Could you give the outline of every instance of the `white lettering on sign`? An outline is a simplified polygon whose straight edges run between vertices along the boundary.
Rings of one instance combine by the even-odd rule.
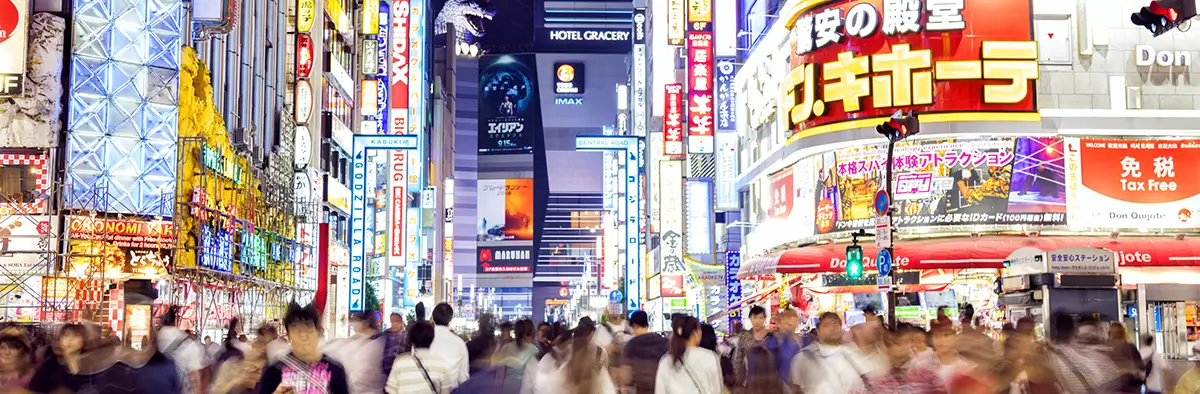
[[[583,105],[583,97],[555,97],[555,105]]]
[[[585,30],[550,30],[549,35],[551,40],[560,41],[625,41],[630,39],[630,31],[607,31]]]
[[[529,250],[497,250],[493,252],[493,260],[526,260],[530,258],[530,254]]]
[[[1121,184],[1122,190],[1128,191],[1172,192],[1177,190],[1177,184],[1174,180],[1166,181],[1161,178],[1175,178],[1173,157],[1168,156],[1164,157],[1156,157],[1154,160],[1154,174],[1155,178],[1150,178],[1146,180],[1132,179],[1127,178],[1142,178],[1141,163],[1135,158],[1127,156],[1121,160],[1122,174]]]
[[[1137,56],[1136,54],[1135,65],[1144,67],[1155,65],[1166,67],[1176,66],[1181,67],[1190,67],[1191,63],[1191,54],[1185,51],[1157,51],[1148,45],[1138,45],[1136,48]]]
[[[1138,252],[1117,252],[1121,265],[1132,264],[1130,263],[1148,264],[1152,262],[1152,256],[1147,253]]]

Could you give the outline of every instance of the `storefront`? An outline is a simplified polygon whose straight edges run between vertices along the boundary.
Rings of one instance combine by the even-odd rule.
[[[865,229],[871,235],[880,221],[873,209],[874,195],[884,188],[889,165],[894,172],[892,195],[895,266],[901,277],[914,274],[915,283],[897,283],[901,293],[919,293],[920,319],[936,306],[969,303],[979,312],[995,304],[995,284],[1009,255],[1023,247],[1048,252],[1068,248],[1101,248],[1115,253],[1123,301],[1143,331],[1164,332],[1159,320],[1143,318],[1157,307],[1179,307],[1200,273],[1194,266],[1192,212],[1200,207],[1200,140],[1181,139],[1196,135],[1188,125],[1200,117],[1189,96],[1200,84],[1162,82],[1172,66],[1143,65],[1133,60],[1146,49],[1119,37],[1146,33],[1112,25],[1104,16],[1124,12],[1088,3],[1080,10],[1018,2],[976,1],[961,7],[910,11],[894,9],[874,0],[842,0],[824,3],[787,1],[778,18],[752,50],[736,76],[741,162],[738,185],[748,206],[742,213],[748,222],[738,277],[743,280],[743,299],[731,307],[736,311],[756,302],[784,302],[814,310],[845,310],[849,317],[879,291],[868,286],[824,286],[832,275],[845,274],[845,250],[852,232]],[[921,133],[896,145],[892,162],[887,161],[887,143],[874,129],[897,110],[918,112]],[[866,277],[873,275],[876,249],[869,236],[862,243]],[[820,293],[867,293],[825,301]],[[1185,286],[1177,293],[1158,285]],[[987,15],[1019,15],[999,21]],[[894,13],[914,13],[915,18],[898,18]],[[1174,31],[1176,38],[1198,34]]]

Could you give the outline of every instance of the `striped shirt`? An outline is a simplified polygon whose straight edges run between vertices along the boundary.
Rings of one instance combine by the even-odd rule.
[[[386,384],[386,392],[390,394],[449,394],[454,388],[450,365],[443,358],[432,353],[427,349],[414,349],[413,353],[408,353],[397,356]],[[418,358],[428,376],[428,381],[418,365]],[[436,387],[435,392],[431,386]]]

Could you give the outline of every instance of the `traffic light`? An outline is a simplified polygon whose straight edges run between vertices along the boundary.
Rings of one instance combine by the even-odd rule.
[[[1196,15],[1195,0],[1162,0],[1152,2],[1131,15],[1131,21],[1136,25],[1144,27],[1156,37],[1175,28]]]
[[[849,278],[856,279],[861,277],[863,273],[863,254],[861,246],[855,245],[851,245],[846,247],[846,273]]]
[[[902,111],[898,111],[885,122],[875,128],[879,134],[883,135],[893,142],[898,142],[908,137],[919,133],[920,124],[915,111],[910,111],[906,113]]]

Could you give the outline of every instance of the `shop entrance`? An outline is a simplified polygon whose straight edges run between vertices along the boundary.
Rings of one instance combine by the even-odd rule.
[[[349,271],[349,310],[355,312],[364,310],[364,302],[366,278],[366,233],[367,154],[367,150],[420,150],[420,139],[415,135],[355,135],[353,139],[350,219],[351,225]],[[405,225],[405,233],[414,230]]]

